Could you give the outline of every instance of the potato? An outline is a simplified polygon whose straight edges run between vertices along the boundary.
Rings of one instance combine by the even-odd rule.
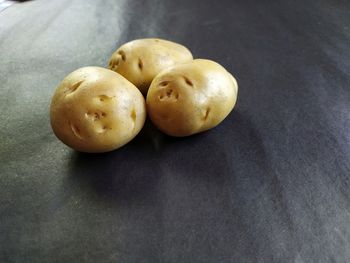
[[[84,67],[73,72],[64,78],[57,88],[52,99],[50,110],[51,126],[56,136],[65,144],[76,150],[84,152],[107,152],[118,148],[126,144],[136,136],[144,125],[146,114],[145,101],[139,90],[130,82],[120,75],[108,69],[97,67]]]
[[[213,61],[201,59],[197,59],[190,62],[176,65],[165,70],[155,77],[150,86],[147,96],[146,102],[148,113],[152,121],[160,130],[169,135],[174,136],[186,136],[201,132],[212,128],[222,122],[231,111],[236,103],[238,88],[235,78],[220,65]]]
[[[122,75],[139,88],[142,93],[146,94],[150,84],[155,76],[167,67],[180,63],[191,61],[193,58],[191,52],[185,47],[179,44],[170,41],[159,39],[139,39],[127,43],[118,48],[112,56],[111,56],[108,68]]]

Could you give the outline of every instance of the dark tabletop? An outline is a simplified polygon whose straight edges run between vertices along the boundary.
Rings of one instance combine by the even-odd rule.
[[[350,2],[345,0],[293,1],[213,1],[63,0],[51,1],[37,0],[12,5],[0,13],[0,162],[0,262],[338,262],[350,262]],[[63,77],[77,68],[90,65],[105,66],[112,52],[121,44],[135,38],[158,37],[182,43],[192,51],[195,57],[212,59],[220,63],[236,76],[239,84],[239,98],[235,109],[221,125],[205,133],[185,138],[171,138],[157,131],[149,121],[135,140],[118,150],[105,154],[83,154],[75,152],[64,145],[53,134],[49,123],[48,108],[55,88]]]

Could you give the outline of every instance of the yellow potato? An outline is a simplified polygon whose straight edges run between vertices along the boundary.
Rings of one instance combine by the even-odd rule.
[[[180,63],[191,61],[193,58],[191,52],[185,47],[179,44],[170,41],[159,39],[139,39],[127,43],[118,48],[110,58],[109,67],[112,70],[122,75],[139,88],[142,93],[146,94],[150,84],[155,76],[167,67]]]
[[[144,125],[146,114],[145,101],[139,90],[130,82],[120,75],[108,69],[97,67],[84,67],[73,72],[64,78],[57,88],[51,102],[50,112],[51,124],[53,130],[56,136],[64,143],[74,149],[84,152],[107,152],[118,148],[126,144],[136,136]]]
[[[235,78],[220,65],[213,61],[201,59],[197,59],[190,62],[176,65],[165,70],[155,77],[149,89],[146,101],[148,113],[152,121],[160,130],[169,135],[174,136],[186,136],[201,132],[212,128],[222,122],[231,111],[236,103],[238,88]]]

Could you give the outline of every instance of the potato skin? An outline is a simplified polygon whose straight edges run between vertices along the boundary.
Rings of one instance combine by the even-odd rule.
[[[185,47],[177,43],[165,40],[153,38],[148,39],[140,39],[131,41],[118,48],[113,54],[110,59],[108,68],[122,75],[140,89],[143,94],[146,94],[150,84],[155,76],[167,67],[180,63],[188,62],[194,59],[190,51]]]
[[[126,144],[136,136],[143,126],[145,121],[146,115],[145,101],[139,90],[130,82],[120,75],[108,69],[97,67],[83,67],[71,73],[64,78],[57,88],[51,102],[50,111],[51,126],[55,134],[63,143],[76,150],[83,152],[107,152],[118,148]]]
[[[201,59],[197,59],[190,62],[173,66],[161,72],[151,83],[147,96],[146,103],[149,116],[152,121],[160,130],[169,135],[178,137],[187,136],[213,128],[223,121],[226,117],[233,109],[237,99],[238,86],[235,78],[220,65],[214,61]]]

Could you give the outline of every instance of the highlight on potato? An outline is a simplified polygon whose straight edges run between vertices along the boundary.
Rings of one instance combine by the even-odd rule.
[[[169,67],[154,78],[148,91],[146,102],[148,115],[156,127],[165,133],[172,136],[187,136],[211,129],[221,123],[233,109],[237,99],[238,87],[236,79],[220,65],[214,61],[202,59],[196,59],[187,63],[179,64]]]
[[[137,135],[144,125],[146,114],[145,101],[143,96],[137,88],[130,82],[120,75],[108,69],[97,67],[84,67],[73,72],[64,78],[57,88],[51,102],[50,111],[51,126],[55,134],[63,143],[76,150],[84,152],[105,152],[117,149],[130,141]]]
[[[166,40],[155,38],[149,38],[147,39],[137,39],[124,44],[117,49],[112,55],[109,62],[108,68],[122,75],[140,89],[143,94],[146,94],[150,84],[156,75],[168,67],[177,64],[187,62],[193,60],[193,57],[190,51],[184,46],[177,43]]]

